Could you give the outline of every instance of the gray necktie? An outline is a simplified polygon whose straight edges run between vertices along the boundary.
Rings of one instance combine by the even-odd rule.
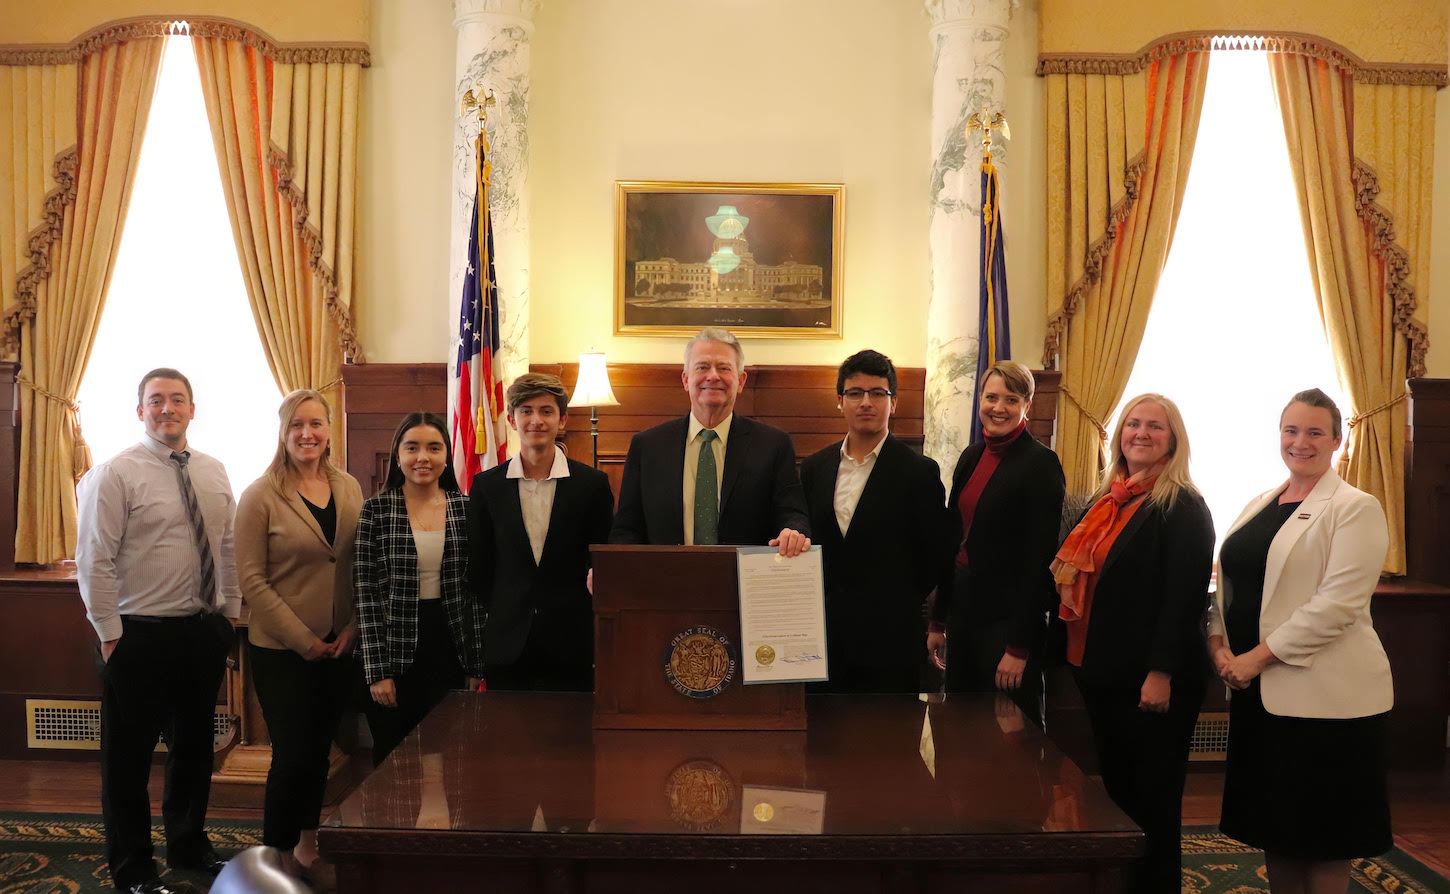
[[[715,456],[711,445],[717,434],[713,429],[703,429],[700,433],[700,446],[694,494],[693,539],[695,545],[713,545],[718,543],[718,527],[719,507],[718,478]]]
[[[215,569],[204,519],[194,490],[189,472],[189,452],[171,452],[170,457],[174,464],[181,495],[186,506],[192,530],[194,543],[199,555],[201,582],[199,597],[208,610],[215,608]]]

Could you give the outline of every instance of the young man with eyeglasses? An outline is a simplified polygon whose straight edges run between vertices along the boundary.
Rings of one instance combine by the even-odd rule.
[[[891,359],[873,350],[863,350],[846,359],[839,368],[836,388],[846,425],[846,438],[808,457],[800,467],[813,533],[823,550],[830,681],[819,688],[835,692],[916,692],[922,690],[924,663],[919,644],[925,632],[923,605],[932,587],[942,545],[944,491],[937,462],[919,454],[889,433],[890,418],[897,405],[897,374]]]

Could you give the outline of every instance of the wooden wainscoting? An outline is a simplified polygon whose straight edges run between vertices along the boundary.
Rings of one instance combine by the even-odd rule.
[[[746,366],[746,382],[735,407],[737,412],[791,433],[798,458],[802,459],[843,437],[844,425],[835,392],[836,368],[803,366]],[[689,413],[689,402],[681,381],[681,367],[677,364],[609,364],[609,376],[620,406],[599,408],[599,468],[607,473],[617,495],[630,440],[635,433]],[[924,369],[898,369],[898,408],[892,420],[892,431],[920,452],[922,444]],[[564,443],[567,454],[581,461],[591,460],[590,407],[571,407]],[[577,363],[532,365],[531,370],[559,376],[571,393],[577,378]]]
[[[1408,431],[1405,455],[1407,564],[1407,577],[1450,586],[1450,550],[1445,549],[1450,540],[1450,379],[1415,378],[1408,381],[1409,400]]]
[[[347,471],[359,480],[365,494],[377,493],[384,481],[394,428],[405,413],[423,410],[445,415],[447,403],[447,375],[444,363],[347,365],[342,371],[345,387],[343,402],[348,446]],[[845,431],[835,392],[836,366],[747,366],[746,383],[737,403],[737,411],[791,433],[799,459],[840,439]],[[678,364],[609,364],[609,376],[620,406],[599,408],[599,468],[606,472],[617,494],[630,440],[638,432],[689,412]],[[922,447],[925,370],[921,368],[898,369],[898,407],[892,421],[892,432],[919,451]],[[1057,412],[1059,371],[1035,371],[1037,393],[1029,419],[1029,431],[1043,443],[1052,445]],[[584,462],[592,458],[589,407],[572,407],[563,446],[570,457]],[[559,376],[571,393],[577,379],[577,363],[534,363],[530,370]]]
[[[447,403],[447,367],[443,363],[389,364],[343,365],[341,372],[344,384],[343,409],[347,449],[346,471],[360,482],[365,497],[380,492],[386,476],[393,435],[400,420],[409,413],[423,411],[446,417]]]

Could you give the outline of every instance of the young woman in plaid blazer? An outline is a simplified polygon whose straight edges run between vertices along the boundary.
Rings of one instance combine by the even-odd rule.
[[[384,492],[365,501],[358,519],[353,577],[364,675],[371,697],[368,713],[375,765],[385,757],[449,690],[475,684],[482,671],[481,650],[484,617],[467,587],[466,499],[459,491],[452,465],[450,441],[442,419],[431,413],[413,413],[403,419],[395,434]]]

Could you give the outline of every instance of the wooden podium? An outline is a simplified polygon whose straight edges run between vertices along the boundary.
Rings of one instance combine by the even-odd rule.
[[[803,683],[774,683],[745,686],[741,664],[736,551],[734,547],[598,545],[592,547],[595,621],[595,686],[593,726],[598,729],[800,730],[806,729]]]

